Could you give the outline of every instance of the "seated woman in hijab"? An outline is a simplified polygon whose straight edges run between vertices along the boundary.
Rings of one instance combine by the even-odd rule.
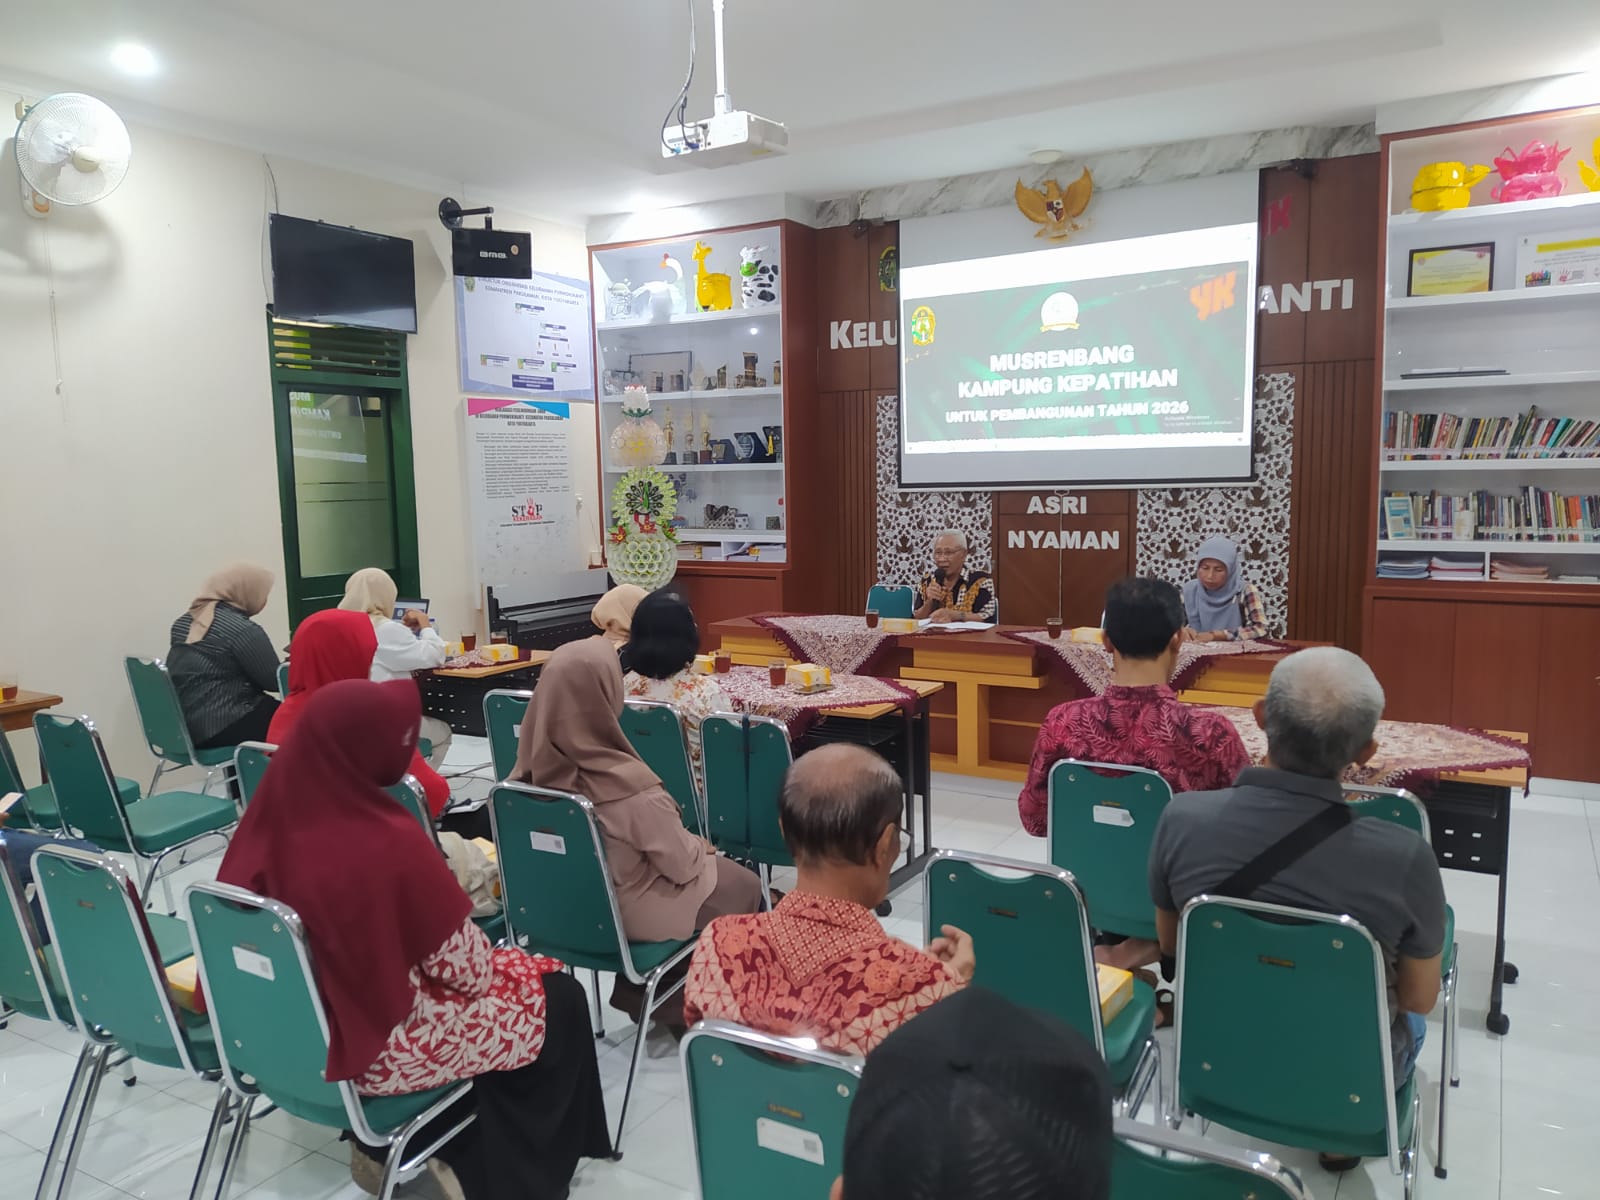
[[[625,697],[670,702],[682,715],[691,765],[697,786],[703,787],[703,750],[700,730],[703,719],[714,712],[733,712],[733,704],[714,676],[689,670],[699,647],[699,632],[691,609],[681,597],[663,588],[646,596],[635,610],[630,640],[621,653]]]
[[[1239,565],[1239,550],[1233,540],[1217,534],[1202,542],[1197,552],[1197,575],[1182,588],[1187,624],[1183,631],[1184,641],[1201,642],[1250,640],[1267,636],[1267,627],[1261,595],[1254,585],[1243,579]]]
[[[378,568],[364,568],[351,575],[338,609],[365,613],[371,621],[377,638],[377,647],[370,668],[370,679],[376,683],[411,678],[414,672],[440,667],[447,658],[447,645],[432,627],[426,614],[416,609],[407,610],[399,620],[394,618],[398,597],[398,587],[386,572]],[[423,715],[420,735],[432,745],[428,761],[436,770],[443,765],[452,738],[451,727],[439,718]]]
[[[601,634],[614,648],[619,650],[628,643],[633,615],[638,606],[648,593],[641,587],[631,584],[621,584],[605,593],[591,611],[591,621]]]
[[[425,833],[384,791],[411,768],[421,713],[417,689],[404,683],[331,682],[306,699],[296,735],[275,754],[220,866],[217,879],[288,904],[303,920],[331,1028],[326,1079],[353,1080],[362,1095],[389,1097],[472,1080],[471,1106],[477,1120],[439,1152],[446,1165],[429,1163],[447,1196],[486,1200],[565,1195],[579,1158],[608,1156],[611,1150],[585,992],[553,959],[493,947],[469,917],[472,904]],[[358,1152],[352,1156],[352,1176],[375,1193],[382,1163]]]
[[[289,694],[272,721],[266,740],[283,748],[291,738],[291,731],[298,727],[311,700],[322,689],[337,682],[368,679],[378,642],[372,622],[365,613],[334,609],[314,613],[299,624],[290,645]],[[423,787],[432,815],[437,819],[450,800],[450,787],[413,748],[408,770]],[[407,680],[407,686],[416,691],[415,685]]]
[[[263,610],[272,589],[273,573],[251,564],[233,564],[208,578],[186,612],[173,623],[167,667],[196,748],[230,747],[244,741],[263,741],[278,705],[278,656],[266,631],[251,619]]]
[[[608,640],[591,638],[560,646],[545,665],[521,728],[517,766],[511,778],[538,786],[582,796],[594,804],[626,937],[639,942],[689,938],[715,916],[759,911],[761,903],[760,881],[754,873],[722,856],[684,827],[679,809],[656,776],[636,754],[618,722],[624,704],[621,668]],[[619,978],[610,1004],[638,1020],[643,991]]]

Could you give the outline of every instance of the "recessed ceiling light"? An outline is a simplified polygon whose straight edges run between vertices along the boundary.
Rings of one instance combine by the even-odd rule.
[[[1061,161],[1065,156],[1063,151],[1056,149],[1048,149],[1042,148],[1030,152],[1029,157],[1034,163],[1043,166],[1047,166]]]
[[[147,46],[132,42],[123,42],[115,46],[110,53],[110,60],[115,67],[128,75],[138,77],[151,77],[159,72],[159,64],[157,58]]]

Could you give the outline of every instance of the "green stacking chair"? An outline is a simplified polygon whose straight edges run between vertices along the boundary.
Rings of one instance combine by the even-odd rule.
[[[1071,873],[1088,901],[1090,927],[1096,931],[1156,941],[1157,933],[1148,882],[1148,862],[1155,828],[1172,795],[1169,784],[1154,770],[1066,759],[1053,765],[1048,776],[1047,837],[1050,863]],[[1100,772],[1123,772],[1118,778]]]
[[[757,864],[762,880],[764,902],[770,903],[770,867],[794,865],[779,825],[778,798],[793,755],[786,725],[772,717],[715,712],[704,718],[701,727],[708,839],[730,857]]]
[[[661,780],[664,787],[678,805],[686,828],[697,836],[704,837],[707,826],[704,811],[704,801],[695,783],[682,716],[676,706],[668,702],[631,699],[626,702],[621,718],[622,728],[634,750]]]
[[[1180,916],[1176,1018],[1177,1092],[1174,1120],[1190,1112],[1240,1132],[1275,1143],[1342,1155],[1386,1158],[1409,1200],[1413,1192],[1419,1139],[1419,1092],[1414,1074],[1396,1089],[1392,1064],[1385,961],[1381,947],[1360,923],[1349,917],[1265,903],[1201,895],[1187,904]]]
[[[1121,1115],[1136,1114],[1153,1082],[1156,1089],[1158,1114],[1163,1112],[1158,1046],[1152,1034],[1155,1012],[1154,991],[1135,978],[1133,997],[1108,1025],[1102,1021],[1097,977],[1084,899],[1071,874],[1057,867],[943,849],[934,854],[924,870],[924,935],[929,942],[943,925],[954,925],[972,936],[978,963],[973,980],[1017,1003],[1045,1011],[1090,1039],[1106,1060]]]
[[[15,792],[23,793],[24,798],[19,810],[13,810],[11,823],[15,826],[26,825],[32,828],[47,831],[61,830],[59,807],[53,790],[48,782],[30,788],[26,787],[11,747],[5,734],[0,731],[0,795]],[[115,777],[116,788],[124,803],[131,804],[139,799],[141,792],[137,781],[122,777]]]
[[[628,1104],[646,1044],[646,1032],[654,1012],[682,988],[683,978],[662,985],[670,972],[692,952],[695,938],[639,943],[626,939],[593,805],[580,796],[503,782],[490,791],[490,809],[497,850],[508,936],[533,951],[555,957],[577,969],[615,972],[646,991],[642,1015],[634,1034],[634,1049],[613,1145],[620,1158]],[[595,977],[595,1004],[599,1005],[599,985]]]
[[[394,1097],[361,1097],[352,1081],[326,1081],[329,1030],[302,921],[288,905],[221,883],[196,883],[184,890],[199,971],[216,1033],[224,1081],[243,1101],[243,1116],[247,1118],[261,1098],[298,1118],[335,1130],[351,1130],[366,1144],[389,1149],[378,1197],[390,1200],[398,1176],[418,1166],[471,1122],[473,1116],[454,1113],[440,1125],[430,1125],[470,1092],[470,1083]],[[248,1132],[249,1119],[238,1120],[227,1145],[217,1197],[225,1200]],[[430,1127],[422,1149],[408,1154],[423,1127]]]
[[[908,586],[895,586],[876,584],[869,589],[865,609],[878,611],[880,618],[912,618],[915,607],[915,590]]]
[[[183,1071],[219,1086],[189,1200],[202,1195],[222,1129],[236,1105],[222,1082],[217,1048],[209,1018],[177,1007],[162,969],[163,955],[130,876],[115,858],[61,845],[46,845],[34,855],[34,877],[75,1023],[87,1040],[106,1048],[117,1047],[136,1060]],[[102,1053],[84,1078],[63,1166],[62,1196],[70,1184],[108,1060]]]
[[[1313,1200],[1297,1175],[1269,1154],[1241,1149],[1124,1118],[1116,1118],[1110,1200]]]
[[[150,889],[164,860],[209,836],[218,838],[225,844],[238,820],[238,811],[230,798],[195,792],[170,791],[151,795],[133,804],[125,803],[116,786],[99,733],[87,717],[63,717],[41,712],[33,716],[42,758],[48,770],[65,825],[79,831],[84,838],[106,849],[131,854],[148,868],[138,892],[148,905]]]
[[[437,847],[439,843],[437,832],[423,787],[414,775],[407,773],[399,782],[385,789],[421,826]]]
[[[860,1080],[864,1059],[817,1049],[812,1042],[773,1036],[723,1021],[700,1021],[685,1035],[680,1049],[701,1200],[746,1200],[755,1191],[765,1200],[821,1200],[841,1172],[846,1122]]]
[[[1447,1178],[1446,1135],[1448,1089],[1460,1086],[1457,1053],[1457,1030],[1459,1015],[1456,997],[1459,974],[1454,908],[1447,904],[1445,938],[1441,957],[1443,1020],[1437,1125],[1437,1155],[1433,1171],[1437,1178]],[[1431,844],[1429,821],[1426,808],[1416,796],[1405,790],[1344,784],[1345,799],[1358,815],[1390,821],[1412,830]]]
[[[485,727],[490,744],[494,775],[497,780],[505,780],[510,776],[515,766],[522,721],[532,697],[532,690],[494,689],[485,693],[483,703]]]
[[[190,766],[199,766],[207,771],[204,787],[209,788],[212,780],[220,774],[224,776],[233,759],[234,747],[199,749],[195,746],[167,667],[162,660],[131,656],[124,658],[125,670],[147,744],[158,763],[148,790],[153,795],[160,779],[167,772]]]
[[[276,674],[281,699],[287,699],[290,691],[290,671],[289,664],[286,660],[278,665]]]
[[[233,763],[239,794],[241,808],[247,807],[264,777],[272,755],[278,749],[274,744],[255,742],[244,742],[235,748]]]

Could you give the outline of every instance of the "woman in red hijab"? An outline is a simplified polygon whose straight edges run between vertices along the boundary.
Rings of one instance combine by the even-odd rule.
[[[441,1151],[458,1188],[469,1200],[501,1200],[565,1196],[580,1156],[609,1156],[610,1144],[584,989],[553,960],[492,946],[470,919],[472,903],[427,835],[384,790],[410,769],[421,715],[418,691],[405,683],[331,682],[303,700],[298,732],[275,754],[221,864],[218,879],[280,901],[299,912],[316,966],[330,1033],[327,1079],[352,1080],[366,1096],[399,1095],[472,1079],[476,1123]]]
[[[301,721],[302,713],[311,697],[324,687],[340,680],[367,680],[377,643],[372,621],[365,613],[331,610],[314,613],[298,626],[290,646],[289,694],[271,721],[268,738],[274,745],[283,746],[291,730]],[[414,751],[407,772],[415,776],[423,787],[432,816],[437,820],[450,798],[449,785]]]

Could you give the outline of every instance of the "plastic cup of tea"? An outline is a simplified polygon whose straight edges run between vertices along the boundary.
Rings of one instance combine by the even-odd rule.
[[[769,684],[775,688],[782,687],[786,684],[788,664],[786,660],[771,660],[769,664]]]
[[[470,653],[474,651],[476,646],[476,633],[463,633],[460,640],[462,645],[463,653]]]
[[[732,667],[731,652],[719,651],[715,653],[714,664],[716,673],[728,673]]]
[[[1063,619],[1058,617],[1048,618],[1046,622],[1046,627],[1049,638],[1053,640],[1059,639],[1061,635],[1063,626]]]
[[[877,628],[879,621],[879,611],[868,609],[865,614],[866,625],[868,629]]]
[[[509,643],[509,633],[502,631],[490,633],[490,644],[505,644]]]

